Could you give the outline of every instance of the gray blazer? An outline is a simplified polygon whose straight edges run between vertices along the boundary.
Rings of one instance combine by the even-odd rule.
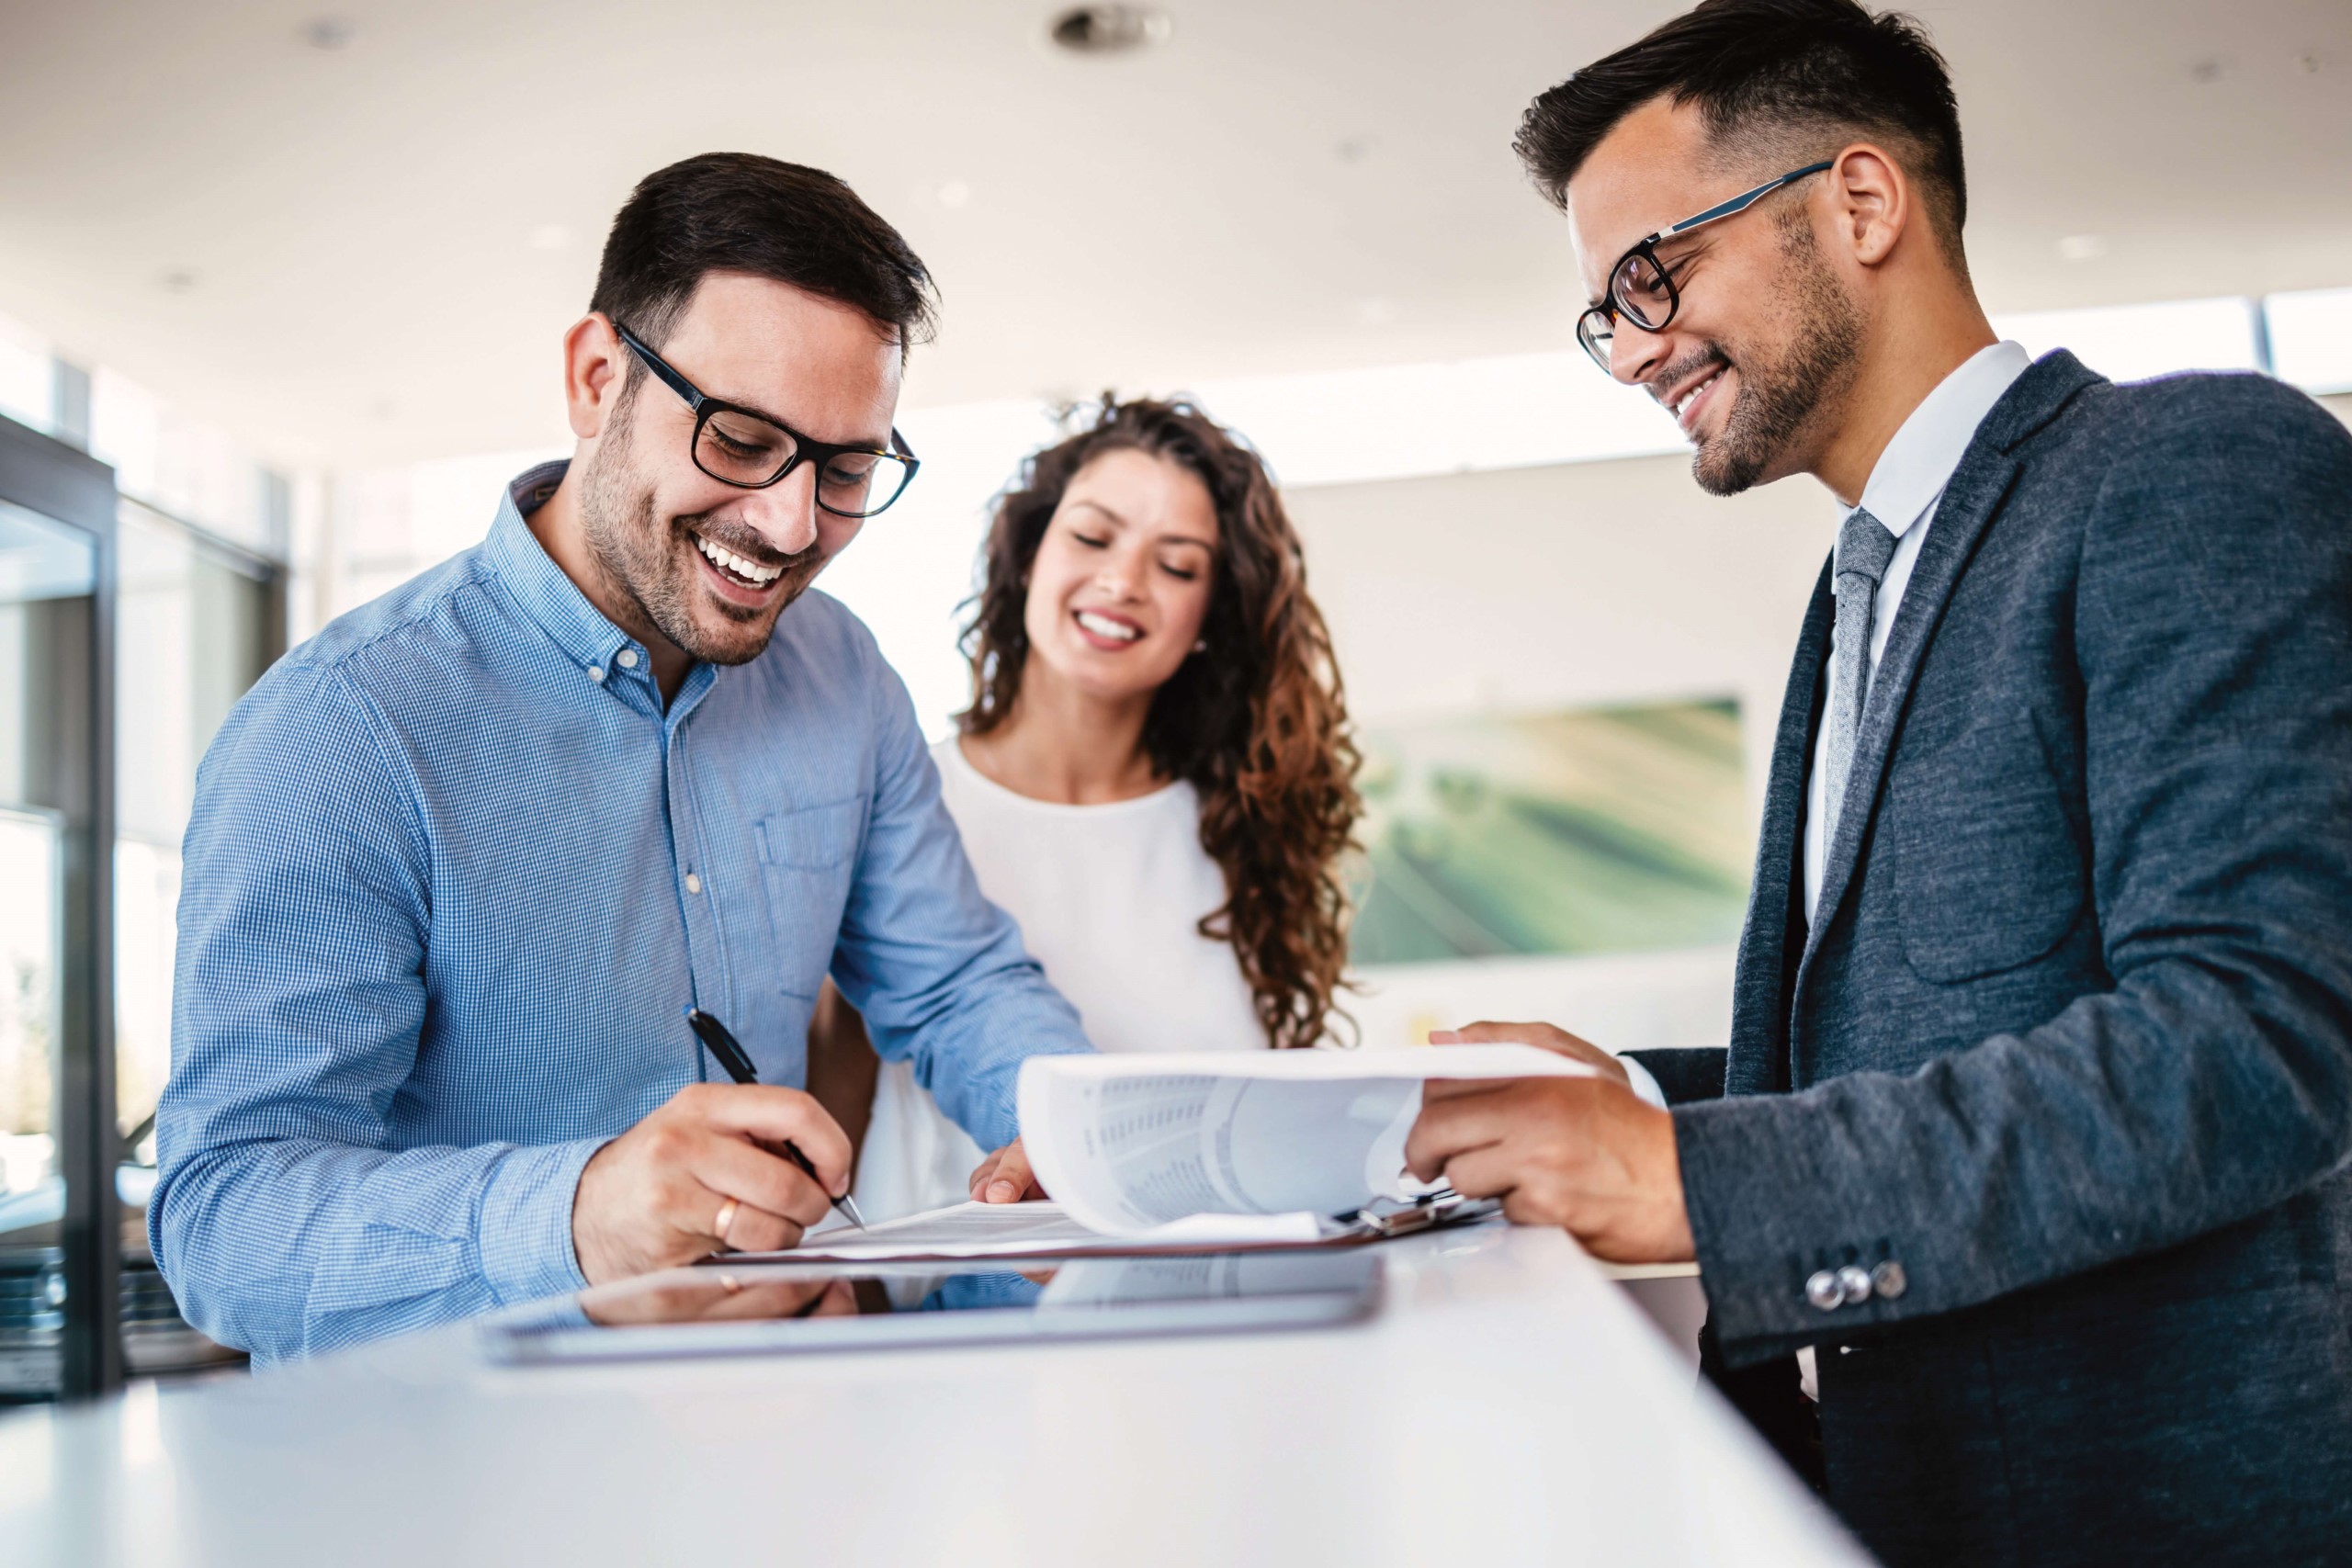
[[[1709,1359],[1761,1426],[1783,1430],[1797,1346],[1820,1346],[1820,1463],[1830,1502],[1891,1562],[2352,1562],[2352,437],[2306,398],[2265,378],[2195,375],[2119,388],[2060,352],[2035,364],[1986,417],[1939,504],[1889,637],[1813,924],[1803,914],[1804,779],[1823,702],[1833,604],[1826,570],[1807,615],[1780,721],[1727,1052],[1642,1053],[1673,1100],[1679,1160],[1711,1314]]]

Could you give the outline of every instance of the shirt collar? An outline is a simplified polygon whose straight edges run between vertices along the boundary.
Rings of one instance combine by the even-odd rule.
[[[625,634],[596,609],[541,545],[525,520],[552,495],[568,469],[569,461],[559,459],[527,469],[508,485],[484,547],[484,557],[524,610],[592,679],[600,682],[627,670],[650,676],[650,664],[643,646]],[[616,661],[626,649],[633,656],[627,665],[616,667]]]
[[[2032,365],[2030,353],[2016,342],[2003,341],[1978,351],[1939,383],[1903,423],[1873,468],[1860,503],[1899,538],[1928,513],[1956,471],[1978,427],[2010,386]],[[1839,507],[1841,522],[1852,510]]]

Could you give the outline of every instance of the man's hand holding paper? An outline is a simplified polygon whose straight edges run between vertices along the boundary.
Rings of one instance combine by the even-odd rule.
[[[1440,1049],[1501,1043],[1531,1044],[1589,1067],[1591,1077],[1464,1081],[1434,1078],[1423,1087],[1423,1107],[1406,1145],[1408,1168],[1421,1181],[1442,1179],[1466,1198],[1498,1197],[1513,1223],[1562,1226],[1596,1256],[1618,1262],[1687,1261],[1694,1253],[1682,1200],[1671,1118],[1636,1095],[1624,1063],[1593,1043],[1548,1023],[1482,1021],[1457,1031],[1432,1032],[1430,1043]]]
[[[1687,1261],[1695,1252],[1684,1207],[1671,1117],[1634,1096],[1622,1070],[1611,1076],[1495,1080],[1431,1080],[1423,1086],[1423,1107],[1406,1145],[1410,1173],[1423,1180],[1443,1179],[1466,1198],[1499,1197],[1512,1223],[1562,1226],[1597,1257],[1618,1262]]]

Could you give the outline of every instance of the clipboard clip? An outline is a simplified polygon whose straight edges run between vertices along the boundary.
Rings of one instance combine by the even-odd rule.
[[[1363,1207],[1332,1216],[1336,1223],[1373,1239],[1386,1239],[1439,1227],[1475,1223],[1501,1213],[1499,1199],[1467,1199],[1447,1186],[1407,1201],[1382,1199]]]

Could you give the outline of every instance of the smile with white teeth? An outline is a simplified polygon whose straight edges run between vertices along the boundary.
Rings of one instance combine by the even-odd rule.
[[[1076,619],[1081,627],[1099,637],[1132,642],[1142,635],[1138,628],[1082,610],[1076,613]]]
[[[781,575],[782,568],[761,565],[736,555],[699,536],[695,536],[695,542],[703,554],[717,566],[755,586],[762,586],[773,581]]]
[[[1685,415],[1695,400],[1719,378],[1723,372],[1723,368],[1719,368],[1707,376],[1685,392],[1673,405],[1673,412],[1678,421]]]

